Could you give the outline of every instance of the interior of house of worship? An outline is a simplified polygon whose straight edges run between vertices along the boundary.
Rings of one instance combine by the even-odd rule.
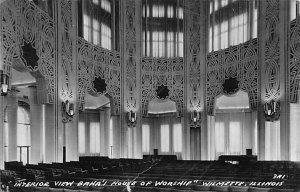
[[[294,192],[300,191],[300,105],[299,101],[300,59],[300,1],[296,0],[0,0],[0,192],[86,192],[90,191],[111,192],[121,191],[128,192]]]

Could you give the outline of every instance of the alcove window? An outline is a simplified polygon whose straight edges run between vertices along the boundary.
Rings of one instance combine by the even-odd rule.
[[[182,125],[179,123],[177,123],[173,125],[173,151],[176,153],[182,152]]]
[[[100,153],[100,123],[98,122],[90,122],[90,152],[95,154],[96,153]]]
[[[170,128],[168,124],[162,124],[160,127],[160,131],[161,135],[160,133],[161,145],[161,152],[169,152],[170,148]]]
[[[18,102],[17,115],[17,158],[24,163],[24,164],[29,163],[29,147],[31,146],[30,137],[30,127],[31,129],[30,120],[30,111],[29,106],[27,103],[23,102]]]
[[[79,154],[84,154],[85,152],[85,122],[79,122],[78,127],[78,131],[79,135],[78,133],[79,147]]]
[[[156,57],[183,57],[183,1],[181,0],[142,0],[143,8],[142,31],[142,40],[143,56]]]
[[[149,153],[150,151],[150,129],[149,125],[145,124],[143,124],[142,127],[142,134],[143,148],[143,152],[145,153]]]

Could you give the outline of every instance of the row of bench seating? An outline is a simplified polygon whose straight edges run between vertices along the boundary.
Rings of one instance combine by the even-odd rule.
[[[28,164],[24,166],[18,162],[10,162],[6,163],[6,169],[4,173],[0,172],[4,177],[16,180],[26,178],[27,181],[46,181],[61,180],[65,181],[72,180],[76,182],[83,181],[101,180],[105,179],[109,181],[119,180],[128,181],[132,180],[141,181],[155,181],[164,180],[168,181],[181,180],[225,181],[243,181],[247,184],[252,181],[275,181],[284,181],[284,186],[273,187],[272,191],[277,190],[291,191],[300,188],[300,167],[298,163],[292,162],[251,162],[251,164],[232,164],[220,161],[174,161],[136,159],[109,159],[106,157],[81,157],[79,161],[68,162],[64,163],[55,163],[49,164],[41,163],[37,165],[32,165]],[[163,187],[164,190],[208,191],[227,192],[251,192],[255,189],[272,190],[266,186],[260,188],[245,186],[240,188],[236,188],[223,186],[215,186],[205,187],[194,183],[186,187]],[[273,173],[278,174],[287,174],[287,177],[281,179],[273,178]],[[134,187],[132,191],[140,190],[142,191],[146,189],[145,187],[141,189]],[[109,185],[100,190],[110,191]],[[158,187],[151,187],[146,190],[157,190]],[[117,187],[112,187],[112,189],[117,189]],[[78,190],[87,190],[85,189],[75,189]]]

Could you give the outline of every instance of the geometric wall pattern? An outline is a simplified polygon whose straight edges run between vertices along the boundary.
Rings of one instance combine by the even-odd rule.
[[[56,37],[61,39],[58,42],[61,44],[59,46],[61,51],[57,55],[58,64],[62,65],[58,67],[62,68],[61,69],[59,75],[61,79],[60,81],[61,87],[61,95],[64,100],[72,100],[76,91],[74,87],[76,80],[74,82],[73,80],[76,75],[76,69],[73,65],[73,60],[74,54],[73,47],[76,46],[77,36],[72,34],[73,22],[77,22],[72,20],[72,9],[70,0],[61,0],[60,4],[61,10],[60,8],[61,15],[59,22],[61,27],[58,27],[59,32]],[[73,86],[71,85],[73,82]]]
[[[265,82],[263,82],[265,85],[265,98],[264,98],[267,102],[271,100],[278,100],[280,95],[280,68],[279,64],[280,54],[279,40],[280,42],[279,31],[279,0],[267,0],[266,2],[265,35],[265,49],[264,51],[265,61],[262,61],[264,66],[262,69],[264,70],[264,74],[266,74]]]
[[[19,71],[26,71],[31,72],[36,76],[38,72],[46,79],[47,85],[47,96],[44,102],[51,103],[53,102],[55,93],[54,84],[54,76],[56,69],[54,64],[55,36],[55,31],[53,21],[53,19],[43,11],[38,8],[34,3],[24,0],[10,0],[2,3],[0,8],[1,20],[1,28],[0,32],[2,45],[1,49],[3,57],[3,65],[2,69],[4,73],[10,76],[12,67]],[[37,57],[37,66],[33,67],[31,64],[26,62],[25,53],[23,53],[24,47],[29,46],[34,49]]]
[[[10,76],[12,67],[19,71],[28,71],[35,75],[42,75],[46,81],[47,96],[44,102],[52,103],[56,94],[55,75],[57,71],[55,63],[56,31],[53,20],[49,15],[37,7],[33,2],[25,0],[9,0],[2,3],[0,9],[1,28],[0,33],[3,64],[0,69]],[[120,114],[120,99],[122,73],[120,64],[121,58],[120,53],[104,49],[98,46],[93,45],[78,37],[71,37],[69,31],[72,26],[71,13],[69,13],[70,1],[61,1],[62,13],[62,59],[64,75],[63,93],[70,96],[72,91],[68,87],[71,71],[75,72],[71,63],[73,54],[70,48],[77,46],[78,56],[78,83],[80,108],[83,109],[85,93],[92,90],[92,83],[96,77],[101,77],[108,84],[105,94],[112,98],[113,114]],[[206,57],[206,98],[208,113],[213,115],[215,98],[222,94],[222,85],[229,77],[236,78],[239,82],[239,88],[247,92],[249,96],[251,109],[256,109],[257,105],[258,77],[258,39],[253,39],[248,42],[219,51],[209,53]],[[180,116],[184,109],[184,69],[183,58],[141,58],[141,89],[142,113],[146,114],[149,101],[156,97],[155,91],[159,85],[166,85],[170,91],[169,98],[176,102]],[[265,34],[266,34],[264,55],[265,61],[262,63],[265,75],[265,97],[267,101],[273,99],[278,101],[280,92],[279,77],[279,0],[267,0]],[[289,36],[290,48],[289,62],[290,84],[290,99],[292,103],[298,101],[300,66],[300,52],[299,48],[300,32],[300,21],[298,19],[292,22]],[[128,1],[126,5],[127,15],[126,36],[129,57],[126,61],[127,66],[126,71],[128,87],[132,88],[132,99],[136,88],[136,63],[135,59],[136,43],[128,40],[136,34],[135,28],[132,27],[136,7],[132,6],[133,1]],[[199,25],[191,25],[186,29],[190,39],[189,52],[192,56],[188,63],[191,69],[189,73],[192,90],[197,90],[200,83],[199,72],[199,63],[196,58],[199,51]],[[31,60],[26,51],[28,47],[36,56],[33,64]],[[193,22],[200,18],[190,16]],[[199,6],[193,9],[198,10]]]
[[[93,89],[93,82],[95,78],[99,78],[104,79],[107,84],[106,91],[100,94],[110,97],[112,109],[111,113],[114,115],[119,115],[120,111],[120,105],[121,81],[121,65],[120,52],[108,50],[96,45],[93,45],[82,38],[78,38],[78,46],[77,44],[78,52],[78,74],[79,96],[79,102],[81,110],[83,110],[85,95],[87,91],[96,93]]]
[[[214,115],[214,106],[216,97],[217,97],[223,94],[223,88],[222,86],[226,79],[232,78],[236,78],[239,82],[238,87],[248,93],[250,102],[251,109],[257,109],[258,93],[258,44],[257,39],[252,39],[242,44],[230,47],[226,49],[214,52],[208,54],[206,60],[206,68],[207,72],[206,79],[206,96],[208,115]]]
[[[148,105],[151,100],[157,98],[157,94],[156,91],[158,87],[162,85],[166,86],[169,90],[169,96],[167,97],[176,103],[178,115],[181,116],[183,115],[184,97],[184,65],[182,57],[172,58],[159,58],[143,57],[141,64],[141,89],[142,111],[143,115],[146,116],[148,111]]]
[[[200,21],[202,16],[206,15],[200,11],[204,9],[202,7],[206,4],[197,0],[190,0],[185,2],[189,12],[185,16],[185,21],[187,26],[186,29],[187,36],[186,39],[188,39],[187,46],[187,56],[186,56],[189,69],[188,76],[189,74],[189,87],[190,93],[189,104],[189,108],[194,109],[192,110],[200,111],[201,104],[200,101],[200,97],[201,75],[200,67],[201,41],[201,34],[204,31]]]
[[[137,36],[137,28],[138,23],[136,15],[136,9],[135,0],[126,0],[125,25],[125,47],[124,51],[125,53],[124,57],[126,66],[126,89],[125,93],[126,99],[126,107],[128,111],[132,111],[131,110],[135,111],[137,107],[137,84],[137,80],[136,76],[138,76],[136,66],[137,68],[137,61],[139,57],[138,53],[137,52],[137,42],[141,42],[136,40]]]
[[[300,73],[300,18],[299,16],[296,20],[292,21],[290,29],[289,39],[290,53],[289,58],[289,62],[290,84],[290,102],[295,103],[299,101],[299,93]]]

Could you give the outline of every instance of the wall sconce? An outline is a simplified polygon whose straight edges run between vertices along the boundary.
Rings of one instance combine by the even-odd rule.
[[[1,96],[6,96],[8,93],[9,80],[9,76],[3,73],[2,69],[0,72],[0,76],[1,90]]]
[[[201,127],[201,115],[199,111],[193,110],[195,111],[191,112],[191,118],[190,127],[196,127],[194,128]]]
[[[63,122],[68,122],[72,121],[74,114],[75,116],[74,104],[69,102],[67,99],[65,102],[62,102],[62,108]]]
[[[136,125],[137,116],[136,118],[136,112],[133,112],[132,109],[129,113],[128,111],[128,126],[131,127],[135,127]]]
[[[272,100],[270,101],[265,103],[264,106],[264,112],[266,121],[273,121],[271,122],[278,120],[280,116],[280,103],[278,101]]]

